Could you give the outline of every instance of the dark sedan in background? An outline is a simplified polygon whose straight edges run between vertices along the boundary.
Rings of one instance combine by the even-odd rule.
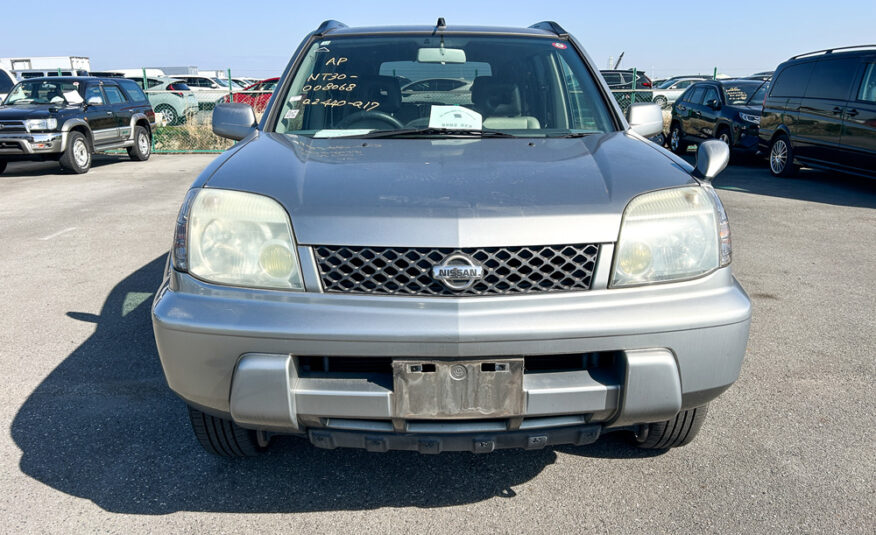
[[[673,105],[669,144],[672,151],[681,154],[685,153],[690,145],[699,143],[707,139],[716,138],[727,144],[736,152],[756,153],[758,149],[758,126],[760,122],[763,99],[769,82],[746,80],[710,80],[697,83],[690,87]]]

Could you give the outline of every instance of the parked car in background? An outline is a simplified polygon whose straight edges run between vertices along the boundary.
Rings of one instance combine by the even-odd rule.
[[[758,125],[761,119],[761,106],[769,82],[746,80],[711,80],[696,83],[689,88],[685,92],[673,105],[669,141],[671,150],[678,154],[684,154],[689,146],[713,138],[719,139],[738,152],[756,153],[758,146]]]
[[[768,94],[764,102],[759,144],[769,153],[769,168],[774,175],[785,177],[793,176],[801,165],[823,168],[876,178],[876,45],[829,49],[795,56],[778,66]]]
[[[144,81],[142,77],[128,77],[144,90],[156,114],[161,114],[165,125],[179,125],[198,112],[199,108],[197,97],[187,84],[178,79],[167,77],[147,77],[146,82],[147,86],[143,88]]]
[[[693,84],[702,80],[702,78],[681,78],[667,80],[655,86],[653,93],[652,101],[664,108],[668,107],[678,99],[685,90]]]
[[[84,173],[90,170],[93,152],[125,148],[132,160],[147,160],[151,153],[151,138],[155,115],[143,91],[131,80],[91,77],[49,77],[25,80],[14,86],[0,107],[0,172],[4,171],[8,162],[23,160],[58,160],[62,168],[74,173]]]
[[[266,107],[280,78],[270,78],[258,82],[247,87],[241,91],[233,93],[233,102],[249,104],[253,107],[256,112],[262,112]],[[221,102],[229,103],[229,98],[227,94],[221,100]]]
[[[2,68],[0,68],[0,103],[3,100],[12,88],[17,82],[16,78],[12,72]]]
[[[771,79],[773,75],[774,71],[762,71],[764,72],[759,72],[743,78],[744,79],[758,80],[767,81]]]
[[[472,82],[464,79],[446,78],[428,78],[413,81],[401,87],[401,94],[403,102],[421,103],[425,104],[446,101],[449,97],[458,105],[471,105]]]
[[[682,79],[687,79],[706,80],[714,78],[712,75],[704,75],[698,74],[696,75],[681,75],[675,76],[668,78],[656,80],[652,80],[652,84],[655,88],[659,85],[670,81],[674,81]]]
[[[699,431],[709,404],[739,377],[752,314],[749,298],[732,275],[730,226],[711,179],[726,166],[730,150],[713,139],[698,155],[697,168],[643,139],[663,130],[662,111],[652,103],[633,104],[626,120],[579,42],[553,21],[525,28],[455,27],[440,19],[436,26],[353,28],[328,20],[304,38],[261,121],[257,122],[252,107],[237,103],[220,104],[213,112],[213,133],[240,142],[205,169],[183,198],[164,275],[151,308],[155,340],[168,385],[187,403],[193,434],[206,451],[223,456],[255,455],[267,447],[273,434],[294,434],[321,448],[488,452],[502,448],[540,449],[554,445],[593,443],[602,433],[622,432],[642,448],[665,449],[688,444]],[[431,78],[463,78],[472,85],[470,106],[453,105],[459,95],[448,89],[445,100],[424,106],[403,101],[398,75],[416,80],[428,65]],[[341,79],[328,87],[315,80]]]
[[[218,101],[229,93],[228,81],[221,79],[198,75],[173,75],[171,78],[182,80],[194,93],[198,101],[200,109],[212,109]]]
[[[82,69],[29,69],[24,70],[18,70],[14,71],[20,81],[21,80],[44,77],[53,77],[62,76],[67,77],[74,76],[88,76],[91,74],[87,71]]]
[[[232,81],[236,83],[242,88],[248,88],[254,84],[258,83],[258,79],[250,78],[236,77],[232,77]]]
[[[633,89],[632,83],[633,79],[633,72],[630,68],[629,70],[601,70],[600,72],[611,90]],[[637,71],[637,81],[635,89],[652,89],[652,81],[646,76],[644,71]]]

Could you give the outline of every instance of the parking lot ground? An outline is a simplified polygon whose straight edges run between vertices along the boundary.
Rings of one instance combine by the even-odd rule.
[[[470,532],[617,533],[872,533],[876,522],[876,457],[872,432],[876,424],[876,306],[876,183],[807,169],[797,180],[773,179],[762,164],[731,165],[715,182],[731,216],[735,272],[755,302],[749,349],[739,381],[713,404],[700,436],[688,447],[663,453],[637,451],[612,434],[591,446],[431,456],[402,452],[376,454],[353,450],[319,450],[298,439],[280,438],[263,458],[237,461],[220,460],[202,452],[190,432],[183,404],[166,388],[152,336],[148,307],[161,276],[178,207],[189,184],[212,156],[156,156],[144,163],[102,156],[85,176],[58,174],[57,164],[12,164],[0,178],[0,354],[4,386],[0,391],[0,489],[0,533],[152,532],[445,533]]]

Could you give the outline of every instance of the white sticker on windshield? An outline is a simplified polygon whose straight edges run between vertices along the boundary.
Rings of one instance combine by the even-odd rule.
[[[286,113],[284,117],[286,119],[295,119],[299,113],[301,111],[297,109],[291,109],[286,112]]]
[[[482,115],[477,112],[461,106],[445,106],[433,105],[431,109],[428,127],[433,128],[463,129],[482,130]]]
[[[302,99],[302,95],[294,95],[289,98],[289,102],[297,102],[301,100]]]

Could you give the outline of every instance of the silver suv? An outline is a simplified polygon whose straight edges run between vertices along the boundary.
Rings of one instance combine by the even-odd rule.
[[[182,203],[166,273],[151,310],[158,349],[169,386],[187,403],[195,435],[207,451],[226,456],[252,455],[266,448],[273,434],[296,434],[323,448],[401,449],[430,453],[592,443],[604,432],[624,431],[643,448],[667,448],[688,443],[701,427],[708,404],[738,378],[748,336],[751,302],[731,273],[731,241],[726,214],[709,180],[725,167],[730,153],[720,141],[701,144],[695,167],[645,139],[662,129],[662,114],[655,104],[634,105],[625,119],[583,47],[554,22],[518,29],[446,26],[441,19],[436,26],[355,29],[329,20],[302,41],[258,125],[248,104],[223,104],[214,111],[214,132],[240,141],[201,173]],[[465,80],[469,95],[453,89],[426,102],[403,99],[400,87],[424,79]]]

